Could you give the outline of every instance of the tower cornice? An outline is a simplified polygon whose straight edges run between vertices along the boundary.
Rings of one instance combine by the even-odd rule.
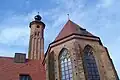
[[[42,24],[45,29],[45,25],[42,21],[38,21],[36,20],[31,22],[30,23],[29,27],[31,28],[31,25],[36,24]]]

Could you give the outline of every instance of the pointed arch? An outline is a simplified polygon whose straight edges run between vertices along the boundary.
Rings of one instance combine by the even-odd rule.
[[[67,51],[68,54],[69,52],[67,48],[62,48],[59,53],[59,56],[58,57],[60,58],[62,54],[62,52]]]
[[[72,63],[70,58],[70,54],[67,52],[69,52],[68,49],[64,48],[60,51],[59,55],[59,59],[60,69],[60,80],[73,80],[72,69]]]
[[[98,69],[95,58],[93,54],[93,49],[90,45],[86,45],[83,52],[84,52],[83,56],[84,70],[85,68],[84,72],[85,70],[86,79],[89,80],[100,80],[100,78],[99,74]]]

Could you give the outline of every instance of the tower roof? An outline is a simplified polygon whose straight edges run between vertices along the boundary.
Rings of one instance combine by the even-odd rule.
[[[39,14],[35,16],[34,19],[40,21],[42,19],[40,15]]]
[[[34,18],[35,20],[31,22],[30,23],[29,27],[31,28],[31,25],[34,24],[42,24],[45,29],[45,25],[41,20],[42,18],[39,14],[38,12],[38,16],[37,14]]]
[[[72,34],[76,34],[84,36],[95,36],[89,32],[85,29],[81,27],[75,23],[70,20],[68,20],[66,24],[65,24],[63,28],[58,35],[55,40],[56,41],[57,41],[68,36]]]

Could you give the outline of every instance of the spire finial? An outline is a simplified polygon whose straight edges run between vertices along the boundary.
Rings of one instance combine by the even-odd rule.
[[[39,16],[39,11],[38,14]]]
[[[70,14],[66,14],[68,15],[68,20],[70,20],[69,15]]]

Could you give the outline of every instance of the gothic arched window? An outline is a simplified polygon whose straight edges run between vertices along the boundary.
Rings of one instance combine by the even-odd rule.
[[[72,70],[72,66],[70,56],[70,54],[69,54],[67,49],[62,49],[62,50],[59,57],[60,63],[60,70],[61,76],[61,80],[73,80]]]
[[[93,53],[92,48],[90,46],[86,46],[84,50],[84,54],[83,58],[85,70],[86,75],[87,79],[88,80],[100,80],[100,78],[98,70],[95,59]]]

